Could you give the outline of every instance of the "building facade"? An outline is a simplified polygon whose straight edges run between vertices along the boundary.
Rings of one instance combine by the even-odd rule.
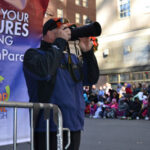
[[[99,83],[103,84],[107,82],[115,85],[119,83],[130,82],[130,83],[135,82],[150,82],[150,20],[150,0],[97,0],[96,3],[97,18],[95,19],[101,24],[102,28],[102,35],[98,38],[99,44],[99,48],[97,52],[96,51],[96,56],[98,61],[100,70],[101,70],[100,75],[100,79]]]
[[[45,21],[52,17],[62,17],[66,18],[72,23],[74,23],[78,25],[82,25],[86,23],[87,18],[91,20],[91,21],[95,21],[96,19],[96,0],[50,0],[45,16]]]

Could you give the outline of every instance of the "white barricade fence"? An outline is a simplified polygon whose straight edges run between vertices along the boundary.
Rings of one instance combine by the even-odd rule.
[[[57,114],[58,115],[54,115],[54,122],[56,123],[57,127],[57,150],[63,150],[63,132],[65,129],[68,133],[68,142],[64,149],[66,149],[69,147],[70,143],[70,130],[67,128],[63,128],[63,123],[62,114],[58,106],[53,104],[45,103],[36,103],[22,102],[18,102],[12,101],[10,102],[0,102],[0,107],[8,107],[13,108],[13,131],[9,131],[12,132],[13,132],[13,150],[17,150],[17,134],[18,136],[17,127],[17,114],[18,108],[26,108],[30,109],[30,136],[31,146],[31,150],[34,150],[34,129],[35,121],[34,121],[36,118],[36,113],[40,111],[39,110],[43,109],[44,111],[44,116],[46,120],[46,149],[49,150],[50,144],[53,144],[48,142],[50,137],[49,135],[50,131],[49,127],[50,117],[50,110],[52,109],[55,114]],[[24,118],[22,118],[22,121],[24,121]]]

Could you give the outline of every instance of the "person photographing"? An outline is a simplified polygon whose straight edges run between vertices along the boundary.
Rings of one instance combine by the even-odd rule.
[[[28,90],[29,98],[29,102],[42,103],[49,103],[56,104],[60,109],[62,113],[63,119],[63,128],[69,128],[71,132],[71,144],[67,150],[79,150],[80,144],[81,131],[83,130],[84,124],[84,114],[85,104],[83,96],[83,85],[91,85],[95,84],[98,80],[99,76],[99,70],[98,66],[93,50],[93,44],[88,37],[79,38],[79,47],[81,51],[82,55],[82,63],[76,55],[71,53],[67,51],[69,45],[68,42],[71,38],[71,30],[66,23],[64,23],[62,18],[52,18],[45,23],[43,27],[43,34],[40,47],[36,49],[35,48],[31,48],[26,51],[24,57],[23,65],[23,69],[25,77]],[[43,112],[41,111],[37,119],[37,123],[34,132],[34,145],[35,150],[46,150],[46,138],[45,134],[46,130],[46,123],[42,116]],[[55,124],[53,121],[53,117],[51,113],[50,124],[50,150],[57,150],[57,129]],[[68,141],[66,133],[64,131],[64,137],[63,142],[65,146]]]

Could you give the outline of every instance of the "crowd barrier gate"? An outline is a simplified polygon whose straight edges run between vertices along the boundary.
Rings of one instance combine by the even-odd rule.
[[[30,112],[30,138],[31,142],[30,147],[31,150],[34,150],[34,135],[33,137],[34,129],[34,117],[35,113],[42,109],[46,110],[45,111],[45,116],[44,114],[46,121],[46,150],[50,150],[49,143],[49,131],[50,133],[49,125],[50,117],[49,113],[51,109],[52,109],[55,115],[54,116],[54,121],[57,126],[57,150],[63,150],[63,132],[64,130],[67,131],[68,135],[68,142],[64,149],[66,149],[69,147],[70,143],[70,130],[67,128],[63,128],[63,123],[62,114],[58,106],[53,104],[47,103],[38,103],[22,102],[18,102],[12,101],[10,102],[0,102],[0,107],[10,107],[14,109],[13,114],[14,119],[13,120],[13,150],[17,150],[17,108],[28,108],[32,111],[28,111]]]

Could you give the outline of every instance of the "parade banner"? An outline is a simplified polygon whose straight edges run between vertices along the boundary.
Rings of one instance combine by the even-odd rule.
[[[35,48],[39,46],[41,38],[43,19],[49,0],[1,0],[0,3],[0,101],[5,101],[28,102],[29,100],[24,76],[22,67],[23,63],[23,59],[25,51],[30,48]],[[13,108],[0,108],[0,145],[12,144],[13,140]],[[25,142],[30,140],[29,116],[29,109],[20,109],[19,107],[17,115],[18,118],[17,123],[17,136],[18,142]]]

